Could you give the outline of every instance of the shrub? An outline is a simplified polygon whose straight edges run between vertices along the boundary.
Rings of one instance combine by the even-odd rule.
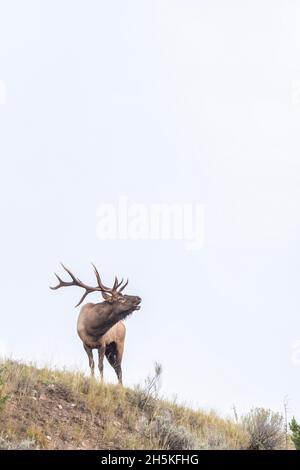
[[[220,450],[231,449],[230,444],[228,438],[223,431],[214,426],[213,427],[209,427],[203,432],[203,436],[201,440],[201,449],[214,450]]]
[[[292,432],[291,439],[295,446],[296,450],[300,450],[300,426],[297,422],[294,417],[293,418],[290,424],[289,425],[290,429]]]
[[[3,380],[1,376],[2,370],[0,370],[0,410],[3,407],[6,402],[8,398],[8,395],[4,393],[4,384]]]
[[[153,415],[159,396],[159,392],[161,385],[162,368],[161,364],[155,362],[154,367],[154,375],[148,375],[146,378],[143,386],[139,385],[134,387],[135,393],[131,397],[133,404],[137,406],[142,412],[146,411]]]
[[[151,424],[151,430],[154,435],[157,439],[159,443],[164,449],[175,450],[191,450],[196,449],[200,446],[196,437],[196,436],[183,426],[179,426],[173,423],[170,415],[165,414],[164,416],[157,416]]]
[[[25,450],[34,449],[36,448],[36,444],[34,440],[29,439],[25,439],[19,442],[12,442],[2,437],[0,437],[0,450]]]
[[[155,416],[150,422],[145,416],[142,416],[139,421],[138,430],[141,434],[152,442],[154,446],[158,446],[164,449],[173,450],[191,450],[199,448],[199,444],[196,436],[185,427],[174,423],[170,413],[166,410],[165,410],[164,414]]]
[[[272,410],[261,408],[256,408],[251,410],[248,414],[242,417],[242,422],[244,429],[248,432],[250,441],[249,444],[249,449],[254,450],[270,450],[282,448],[284,442],[283,419],[281,414],[270,411]]]

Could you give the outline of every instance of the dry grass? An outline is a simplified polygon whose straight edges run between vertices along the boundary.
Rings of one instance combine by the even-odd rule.
[[[22,448],[59,449],[240,449],[247,448],[250,439],[242,427],[231,421],[222,419],[215,414],[192,410],[174,403],[149,396],[145,407],[145,390],[141,387],[134,390],[113,385],[101,384],[92,379],[86,378],[82,373],[65,372],[45,368],[39,369],[33,366],[5,360],[0,366],[1,385],[0,396],[7,397],[0,410],[0,446],[11,448]]]

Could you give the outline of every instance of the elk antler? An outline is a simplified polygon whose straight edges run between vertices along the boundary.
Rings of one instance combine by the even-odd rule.
[[[123,279],[119,282],[117,277],[115,277],[113,288],[109,288],[103,285],[98,271],[96,267],[93,263],[91,263],[94,269],[94,270],[98,284],[98,286],[102,288],[104,292],[110,293],[117,292],[122,292],[124,289],[128,284],[129,280],[127,278],[127,282],[119,289],[123,282]]]
[[[109,288],[105,286],[104,286],[102,282],[98,271],[96,267],[93,263],[91,263],[94,269],[94,270],[98,284],[98,288],[99,287],[105,292],[110,292],[113,290]]]
[[[75,286],[81,287],[85,289],[85,292],[75,307],[79,306],[83,301],[87,295],[93,292],[97,291],[106,293],[111,295],[116,292],[122,292],[128,283],[128,279],[125,284],[121,289],[117,290],[122,284],[123,280],[119,283],[116,276],[113,288],[106,287],[102,282],[98,271],[94,264],[92,263],[97,280],[98,286],[94,287],[84,284],[80,279],[75,277],[72,272],[61,263],[61,265],[64,269],[69,275],[73,281],[64,281],[55,273],[54,273],[57,278],[59,282],[58,286],[50,287],[50,289],[54,290],[58,289],[62,287]]]
[[[118,292],[122,292],[128,284],[129,280],[128,278],[126,282],[121,288],[120,288]],[[122,284],[123,280],[123,278],[121,282],[119,285],[120,286]]]

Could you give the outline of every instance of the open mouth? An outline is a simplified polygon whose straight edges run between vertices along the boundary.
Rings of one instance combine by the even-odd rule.
[[[136,305],[135,308],[135,310],[140,310],[141,307],[138,305]]]

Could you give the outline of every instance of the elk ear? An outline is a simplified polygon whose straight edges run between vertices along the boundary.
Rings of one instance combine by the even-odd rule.
[[[102,296],[105,300],[110,300],[111,298],[111,296],[104,292],[101,292]]]

